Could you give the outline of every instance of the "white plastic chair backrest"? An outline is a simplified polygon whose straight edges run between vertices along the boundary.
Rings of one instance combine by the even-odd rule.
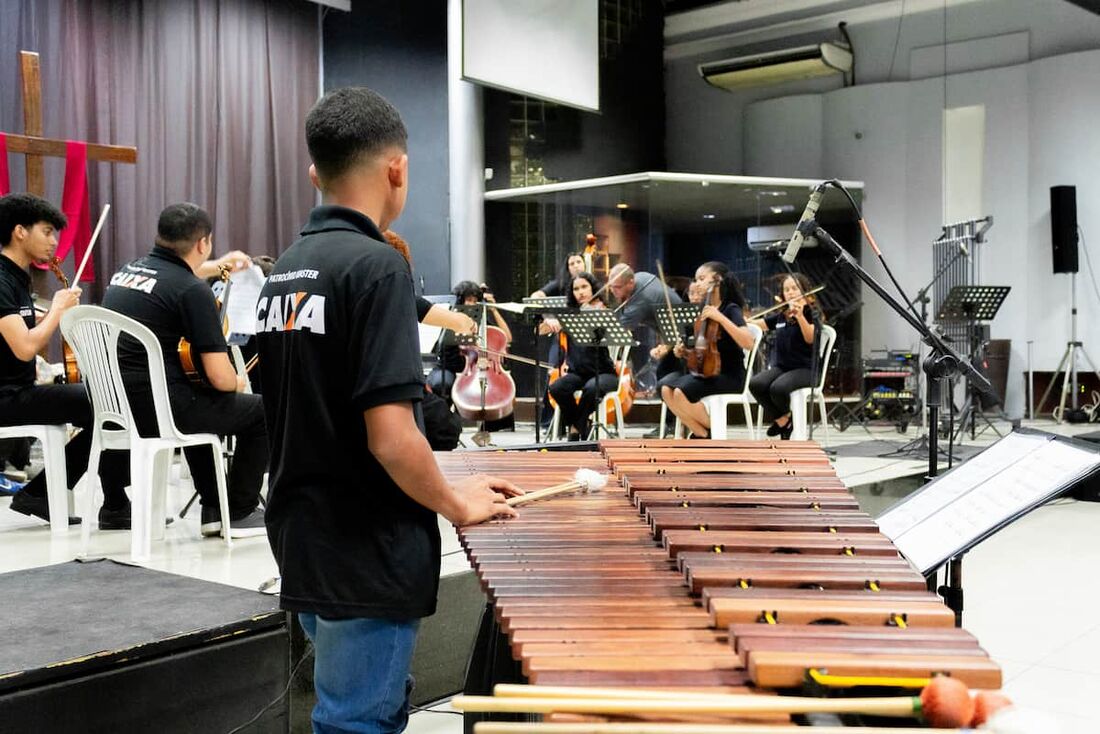
[[[826,379],[827,371],[836,339],[837,335],[835,328],[829,325],[822,325],[822,337],[820,341],[820,371],[818,384],[815,389],[819,392],[823,391]]]
[[[137,432],[118,361],[117,343],[121,334],[126,334],[139,342],[146,352],[149,366],[150,387],[155,408],[159,437],[180,439],[182,435],[175,426],[168,398],[168,390],[161,346],[152,332],[139,322],[112,310],[96,306],[83,305],[70,308],[61,318],[61,331],[73,350],[84,382],[91,397],[97,421],[101,424],[110,421]]]
[[[762,341],[763,333],[762,329],[758,326],[750,323],[745,326],[753,335],[754,341],[752,348],[745,352],[744,361],[746,376],[746,385],[749,378],[751,378],[756,362],[756,358]]]

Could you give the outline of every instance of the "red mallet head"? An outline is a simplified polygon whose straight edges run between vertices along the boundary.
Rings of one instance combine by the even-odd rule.
[[[925,687],[920,696],[922,712],[925,718],[933,727],[952,728],[960,728],[968,725],[974,713],[974,703],[965,684],[960,680],[945,676],[937,676]]]
[[[996,712],[1013,705],[1010,699],[998,692],[990,691],[982,691],[977,693],[974,699],[974,711],[970,726],[975,728],[985,724]]]

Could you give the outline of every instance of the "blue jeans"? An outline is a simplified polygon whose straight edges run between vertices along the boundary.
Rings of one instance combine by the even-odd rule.
[[[402,621],[360,618],[340,620],[325,619],[314,614],[298,613],[300,625],[315,647],[314,682],[318,701],[311,715],[315,734],[379,734],[404,731],[408,718],[407,706],[411,682],[408,672],[420,620]]]

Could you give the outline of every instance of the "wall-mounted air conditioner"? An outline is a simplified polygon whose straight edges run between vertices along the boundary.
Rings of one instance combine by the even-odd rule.
[[[698,68],[700,74],[707,83],[726,90],[737,90],[752,87],[776,84],[789,81],[807,79],[839,73],[848,73],[852,70],[853,56],[851,49],[846,46],[834,43],[822,43],[814,45],[757,54],[700,64]]]

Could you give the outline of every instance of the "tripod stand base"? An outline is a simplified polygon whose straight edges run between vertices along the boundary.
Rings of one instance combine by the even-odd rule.
[[[899,447],[893,451],[877,455],[880,458],[886,458],[898,456],[912,456],[927,457],[930,444],[927,433],[923,432],[915,438]],[[937,452],[944,457],[948,456],[948,452],[941,447],[937,445]]]

